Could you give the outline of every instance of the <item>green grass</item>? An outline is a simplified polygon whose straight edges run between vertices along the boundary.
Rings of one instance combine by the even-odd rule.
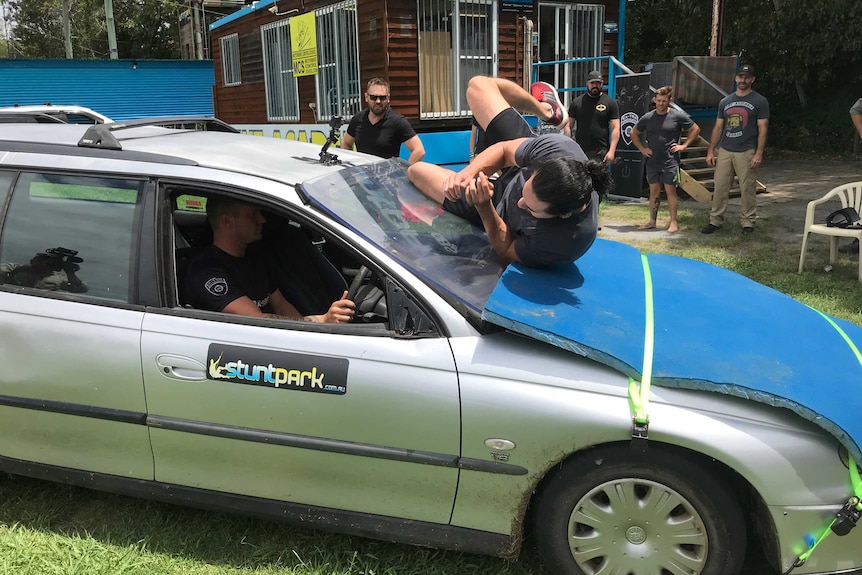
[[[497,558],[434,550],[340,535],[311,529],[301,529],[251,518],[155,503],[0,474],[0,575],[123,575],[142,574],[225,575],[229,574],[284,575],[434,575],[453,574],[537,575],[542,571],[533,556],[513,564]]]

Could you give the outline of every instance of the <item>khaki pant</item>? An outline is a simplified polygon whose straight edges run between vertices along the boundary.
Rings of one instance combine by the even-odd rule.
[[[740,219],[742,227],[753,227],[756,220],[756,170],[750,168],[750,162],[755,153],[755,149],[738,152],[732,152],[722,149],[718,149],[716,155],[716,166],[714,174],[714,189],[710,214],[710,224],[720,227],[723,223],[728,203],[729,192],[733,182],[734,173],[739,180],[740,186],[742,208]]]

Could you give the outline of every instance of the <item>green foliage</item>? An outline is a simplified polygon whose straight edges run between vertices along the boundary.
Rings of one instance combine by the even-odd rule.
[[[769,98],[771,109],[769,146],[785,149],[826,153],[845,152],[851,148],[853,131],[848,113],[850,107],[862,94],[862,37],[857,30],[862,18],[862,3],[857,0],[723,0],[725,4],[723,38],[720,55],[739,54],[744,61],[754,64],[758,72],[755,89]],[[713,0],[639,0],[628,5],[626,62],[667,62],[677,55],[708,55]]]
[[[114,0],[113,8],[118,54],[120,58],[167,59],[179,57],[179,47],[177,19],[177,3],[166,0]],[[12,36],[19,56],[26,58],[65,58],[65,50],[63,41],[61,0],[9,0],[9,5],[14,15]],[[71,5],[71,30],[74,58],[105,58],[109,56],[104,0],[72,0]]]

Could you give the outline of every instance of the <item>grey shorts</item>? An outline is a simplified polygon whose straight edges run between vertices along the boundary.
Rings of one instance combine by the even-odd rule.
[[[679,167],[669,168],[653,169],[647,166],[646,173],[647,182],[651,184],[659,183],[666,184],[680,184],[680,172]]]

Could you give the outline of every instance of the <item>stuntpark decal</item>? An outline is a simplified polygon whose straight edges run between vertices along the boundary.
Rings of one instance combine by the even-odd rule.
[[[340,395],[346,394],[349,361],[345,359],[295,353],[273,351],[217,344],[209,344],[207,360],[207,378],[216,381],[223,381],[281,389]]]

